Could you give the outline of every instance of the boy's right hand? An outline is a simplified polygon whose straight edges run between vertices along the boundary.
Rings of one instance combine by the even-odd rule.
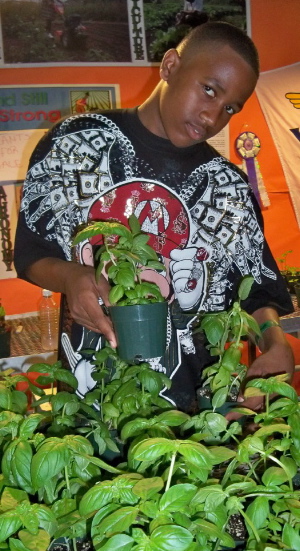
[[[115,348],[117,344],[111,320],[104,312],[102,308],[99,304],[99,297],[107,307],[110,305],[108,298],[110,287],[103,274],[97,283],[95,279],[95,270],[91,267],[76,265],[77,266],[73,273],[71,278],[66,281],[65,286],[65,292],[67,299],[68,305],[72,318],[81,325],[95,332],[103,334],[113,348]]]
[[[117,345],[112,323],[110,319],[104,312],[99,303],[99,297],[107,307],[110,305],[108,298],[110,287],[107,281],[102,275],[96,283],[94,267],[81,265],[75,262],[66,261],[58,258],[47,257],[39,260],[30,266],[26,273],[29,280],[43,288],[62,293],[66,295],[67,301],[71,316],[76,322],[93,331],[102,334],[114,349]]]

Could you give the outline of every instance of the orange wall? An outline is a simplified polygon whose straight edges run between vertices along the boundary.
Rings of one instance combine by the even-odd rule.
[[[41,288],[16,278],[12,279],[6,279],[0,280],[0,296],[7,315],[12,315],[30,312],[36,312],[39,308],[39,303],[41,296]],[[60,301],[60,293],[53,293],[53,298],[58,305]]]
[[[288,260],[291,265],[300,265],[300,235],[291,203],[280,161],[255,93],[250,99],[242,112],[234,117],[230,123],[231,161],[241,163],[234,150],[234,141],[245,124],[259,136],[262,145],[258,159],[263,177],[272,205],[263,211],[266,235],[275,258],[291,248],[293,251]],[[1,84],[12,86],[16,85],[79,84],[119,84],[121,107],[132,107],[142,102],[158,81],[159,77],[158,67],[133,67],[127,66],[109,67],[85,67],[6,68],[0,70]],[[259,50],[262,72],[299,61],[299,38],[300,0],[250,0],[252,37]],[[39,288],[16,279],[14,280],[0,280],[0,295],[8,314],[35,311],[40,292]]]
[[[95,66],[91,67],[87,66],[77,67],[44,67],[0,69],[1,81],[1,85],[39,85],[44,86],[50,84],[66,85],[67,84],[89,84],[93,85],[102,84],[119,84],[120,88],[121,104],[122,107],[132,107],[142,102],[158,81],[158,67],[145,67],[117,66],[113,67],[101,66]]]
[[[251,19],[252,37],[259,50],[261,67],[261,71],[266,71],[287,65],[299,62],[300,53],[299,34],[300,8],[300,4],[299,0],[251,0]]]

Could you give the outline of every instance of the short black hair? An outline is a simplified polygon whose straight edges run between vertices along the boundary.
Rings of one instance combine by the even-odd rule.
[[[235,51],[250,65],[257,77],[259,76],[259,58],[257,49],[251,38],[241,29],[229,23],[220,21],[216,22],[208,22],[198,26],[193,29],[185,36],[176,49],[181,56],[192,53],[196,53],[200,49],[202,45],[212,42],[216,43],[225,44],[229,46]]]

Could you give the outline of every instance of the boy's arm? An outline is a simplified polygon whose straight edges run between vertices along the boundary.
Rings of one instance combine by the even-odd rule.
[[[291,384],[295,368],[295,362],[292,348],[287,340],[282,328],[278,325],[270,325],[264,330],[258,344],[262,354],[258,356],[248,368],[246,378],[246,382],[252,379],[259,378],[264,378],[281,374],[286,373]],[[257,310],[252,314],[260,326],[270,320],[279,323],[279,318],[275,309],[268,307],[264,307]],[[263,397],[251,397],[244,400],[242,406],[259,411],[263,403]],[[238,419],[241,415],[232,412],[227,415],[228,420]]]
[[[72,318],[78,323],[93,331],[103,334],[113,348],[116,348],[116,340],[111,321],[99,304],[99,297],[101,297],[105,305],[109,305],[108,295],[109,289],[109,285],[106,279],[102,275],[98,283],[95,278],[95,272],[94,267],[86,266],[81,265],[75,262],[66,261],[58,258],[47,257],[36,261],[27,268],[26,272],[26,276],[29,280],[43,288],[62,293],[66,295],[68,305]]]
[[[258,343],[259,348],[262,354],[256,358],[248,370],[246,378],[263,377],[270,375],[275,375],[281,373],[288,373],[290,383],[294,374],[295,364],[294,357],[292,348],[287,340],[283,330],[279,324],[279,318],[275,309],[270,307],[264,307],[257,310],[252,314],[262,330],[262,335]],[[274,322],[274,325],[268,323],[269,321]]]

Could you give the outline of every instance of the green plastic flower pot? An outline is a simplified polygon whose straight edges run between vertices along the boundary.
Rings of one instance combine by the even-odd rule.
[[[120,358],[130,363],[134,363],[156,357],[160,357],[164,354],[166,347],[168,304],[167,302],[152,303],[140,305],[120,306],[117,305],[109,307],[109,311],[115,330],[117,341],[117,348]]]

